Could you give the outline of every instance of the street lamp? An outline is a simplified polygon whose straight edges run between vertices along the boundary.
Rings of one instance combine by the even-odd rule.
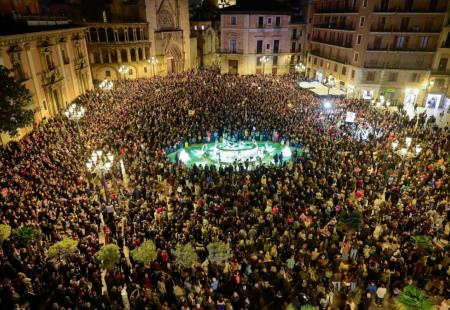
[[[303,63],[299,63],[295,65],[295,71],[299,73],[303,73],[304,72],[306,68],[304,64]]]
[[[155,56],[151,56],[151,57],[152,58],[148,59],[148,63],[152,65],[153,75],[154,78],[155,76],[155,65],[158,64],[159,61],[158,60]]]
[[[264,76],[265,73],[265,64],[269,61],[269,57],[267,56],[263,56],[260,58],[260,62],[262,65],[262,72]]]
[[[79,124],[79,120],[84,116],[86,110],[85,109],[83,106],[80,106],[75,103],[72,103],[64,113],[65,116],[70,120],[75,121],[77,126],[78,134],[80,137],[81,131]]]
[[[124,65],[121,65],[118,70],[120,74],[121,73],[123,76],[124,81],[126,79],[125,75],[128,71],[128,66]]]
[[[410,137],[406,137],[404,143],[402,147],[398,149],[398,148],[400,144],[397,140],[393,141],[391,145],[393,152],[401,158],[401,166],[400,164],[398,175],[397,182],[399,182],[401,178],[403,172],[404,164],[405,160],[409,160],[414,158],[420,154],[422,150],[422,147],[418,144],[415,145],[415,147],[411,147],[412,143],[412,138]]]
[[[110,152],[106,153],[101,150],[95,150],[92,154],[88,160],[86,166],[89,172],[97,175],[101,177],[101,182],[105,191],[106,199],[109,203],[109,195],[105,180],[104,181],[104,176],[109,172],[112,167],[114,163],[114,155]]]
[[[100,88],[105,91],[109,91],[112,90],[113,86],[113,82],[105,79],[105,80],[102,81],[99,85]]]

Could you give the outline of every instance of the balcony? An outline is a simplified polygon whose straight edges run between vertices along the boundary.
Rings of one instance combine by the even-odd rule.
[[[314,49],[316,50],[310,50],[309,54],[312,55],[319,57],[336,62],[343,64],[349,64],[349,60],[348,57],[340,57],[329,55],[326,54],[328,53],[323,53],[319,50]]]
[[[337,7],[333,8],[329,7],[327,8],[315,8],[314,13],[315,14],[340,14],[338,15],[345,14],[358,14],[358,10],[356,8],[342,7]]]
[[[339,24],[331,23],[329,24],[318,24],[313,26],[313,28],[317,28],[321,29],[337,31],[355,31],[355,26],[353,25]]]
[[[63,78],[58,69],[56,68],[47,69],[49,70],[42,71],[41,75],[42,77],[43,86],[53,84],[63,79]]]
[[[226,49],[221,49],[220,53],[223,54],[227,54],[231,55],[236,54],[236,55],[243,54],[243,50],[241,49],[234,50]]]
[[[418,26],[405,28],[397,27],[381,27],[375,26],[370,28],[372,33],[389,34],[404,33],[408,33],[415,34],[413,33],[422,34],[440,34],[440,29],[436,28],[426,27],[420,27]]]
[[[320,38],[312,38],[311,41],[312,43],[316,43],[328,45],[340,47],[341,48],[350,49],[352,48],[352,44],[349,42],[342,42],[334,41],[324,40]]]
[[[434,15],[438,15],[445,14],[446,10],[446,8],[427,9],[428,8],[414,8],[410,10],[406,10],[405,8],[399,7],[394,7],[382,8],[378,6],[375,6],[373,14],[385,15],[388,14],[388,15],[393,14],[403,14],[412,15],[421,14]]]
[[[436,49],[429,49],[431,48],[424,49],[415,47],[405,48],[399,48],[385,45],[381,46],[376,46],[370,45],[366,48],[368,52],[382,52],[403,53],[434,53]]]

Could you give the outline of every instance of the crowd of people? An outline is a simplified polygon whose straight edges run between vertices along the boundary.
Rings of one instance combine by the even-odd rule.
[[[215,70],[186,72],[166,77],[117,81],[111,91],[92,90],[76,99],[88,111],[80,122],[80,133],[69,119],[57,117],[38,127],[20,141],[7,144],[0,151],[0,222],[13,228],[33,227],[42,234],[41,240],[23,247],[11,237],[1,243],[0,264],[0,309],[297,309],[306,304],[322,309],[368,309],[376,304],[387,308],[406,285],[411,284],[426,292],[441,309],[446,309],[450,295],[450,262],[448,249],[450,208],[450,134],[448,128],[440,128],[422,118],[409,120],[405,115],[376,109],[367,101],[356,99],[328,99],[331,105],[324,108],[323,101],[306,90],[300,90],[294,76],[243,76],[221,75]],[[302,149],[302,156],[284,160],[283,164],[246,168],[238,165],[188,168],[182,161],[170,162],[167,154],[187,144],[207,142],[211,136],[221,137],[225,134],[250,139],[262,136],[269,140],[280,137]],[[153,240],[159,253],[153,264],[145,265],[122,253],[122,261],[105,275],[94,255],[104,243],[114,243],[131,251],[147,240]],[[117,163],[107,177],[108,195],[103,195],[98,179],[89,177],[85,165],[91,153],[98,149],[113,153],[124,162],[126,176]],[[47,249],[66,235],[78,241],[78,249],[65,261],[48,260]],[[177,243],[192,243],[201,261],[190,268],[183,268],[174,263],[173,250]],[[208,261],[206,244],[219,239],[230,245],[232,257],[222,265]],[[362,227],[355,231],[341,229],[339,219],[344,212],[359,212],[362,216]],[[406,136],[412,139],[411,148],[420,143],[421,152],[404,157],[391,146],[395,140],[403,147]],[[425,251],[412,242],[415,235],[425,236],[433,242],[433,248]],[[356,123],[345,123],[348,111],[356,113]]]

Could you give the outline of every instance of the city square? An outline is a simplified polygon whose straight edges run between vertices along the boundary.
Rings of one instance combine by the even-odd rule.
[[[450,307],[450,100],[447,52],[449,1],[363,1],[242,1],[134,0],[96,3],[88,1],[5,1],[1,3],[0,66],[0,309],[299,309],[355,309],[444,310]],[[390,31],[380,29],[383,18]]]

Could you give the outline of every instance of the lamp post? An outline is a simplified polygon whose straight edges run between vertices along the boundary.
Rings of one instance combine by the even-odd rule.
[[[153,77],[155,77],[156,76],[155,71],[155,65],[159,63],[158,59],[154,56],[150,56],[152,57],[149,60],[148,58],[148,63],[152,65]]]
[[[75,104],[77,103],[72,103],[64,113],[64,114],[68,119],[76,122],[78,132],[78,136],[82,135],[81,134],[81,130],[79,124],[79,120],[84,116],[85,112],[85,108],[82,106]]]
[[[264,76],[265,72],[265,64],[269,61],[269,57],[267,56],[263,56],[260,58],[260,62],[262,65],[262,73]]]
[[[403,145],[399,148],[400,143],[396,140],[392,142],[391,146],[394,153],[399,156],[401,160],[401,165],[400,163],[399,170],[397,179],[397,183],[399,183],[401,179],[403,172],[404,164],[406,160],[410,160],[418,156],[421,152],[422,151],[422,147],[418,144],[416,144],[413,148],[412,145],[412,138],[410,137],[406,137]]]
[[[200,55],[200,68],[203,68],[204,62],[204,44],[203,31],[205,30],[205,26],[203,25],[199,25],[201,26],[194,25],[194,29],[198,34],[198,41],[200,48],[199,47]]]
[[[100,176],[101,182],[104,189],[107,203],[109,202],[109,195],[104,176],[109,172],[113,165],[114,161],[114,155],[109,152],[106,154],[101,150],[95,150],[92,154],[88,160],[86,166],[89,172]]]
[[[126,80],[126,76],[125,75],[128,70],[128,66],[124,65],[121,65],[118,70],[120,74],[121,73],[122,75],[124,80]]]
[[[113,86],[113,82],[105,79],[106,80],[104,80],[99,84],[99,88],[100,88],[105,91],[109,91],[112,90]]]
[[[294,68],[296,69],[294,70],[300,74],[302,74],[305,70],[306,68],[304,64],[303,63],[300,63],[296,64]]]

